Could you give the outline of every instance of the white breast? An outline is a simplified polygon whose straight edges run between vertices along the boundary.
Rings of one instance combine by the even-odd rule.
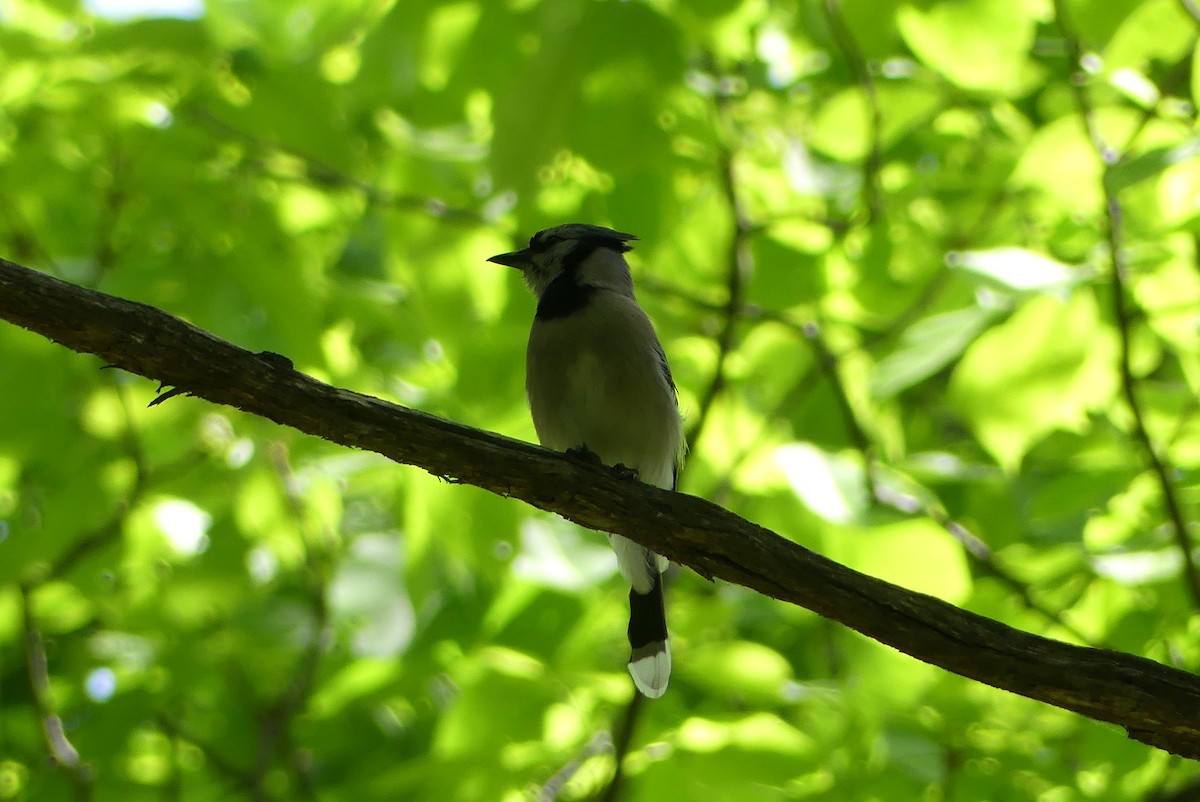
[[[541,444],[559,451],[585,444],[608,465],[620,464],[637,469],[642,481],[671,489],[681,441],[681,426],[673,391],[665,377],[655,347],[657,340],[650,321],[632,299],[614,292],[598,291],[583,311],[565,317],[535,321],[531,330],[527,360],[527,389],[534,424]]]

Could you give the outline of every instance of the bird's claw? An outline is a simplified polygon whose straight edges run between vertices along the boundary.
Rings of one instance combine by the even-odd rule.
[[[255,354],[258,358],[278,369],[290,371],[294,369],[294,365],[291,359],[283,355],[269,351],[262,351]]]
[[[597,454],[589,449],[585,443],[566,449],[565,454],[583,463],[591,465],[603,465],[602,460]],[[609,467],[622,479],[639,480],[639,473],[637,469],[626,466],[621,463]]]
[[[602,464],[600,457],[594,452],[589,449],[586,444],[581,444],[567,449],[565,453],[569,456],[581,462],[589,464],[598,465]]]
[[[619,463],[611,467],[616,474],[622,478],[630,480],[639,480],[639,473],[636,468],[628,467],[621,463]]]

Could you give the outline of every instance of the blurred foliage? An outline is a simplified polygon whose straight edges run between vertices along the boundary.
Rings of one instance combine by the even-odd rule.
[[[683,486],[844,563],[1036,633],[1143,654],[1194,671],[1200,618],[1181,539],[1200,502],[1200,190],[1197,22],[1177,0],[458,0],[159,0],[2,0],[0,7],[0,242],[6,256],[81,284],[164,308],[249,349],[282,352],[312,376],[486,429],[533,440],[523,397],[523,346],[534,304],[515,275],[483,260],[547,225],[586,220],[637,233],[639,294],[661,331],[693,435]],[[0,800],[496,800],[597,798],[615,770],[603,733],[619,723],[633,691],[625,670],[624,593],[602,539],[520,505],[188,398],[146,409],[157,388],[9,325],[0,329]],[[677,669],[667,696],[643,707],[624,768],[627,800],[1162,800],[1196,780],[1195,768],[1099,724],[935,670],[794,607],[676,570],[668,599]]]

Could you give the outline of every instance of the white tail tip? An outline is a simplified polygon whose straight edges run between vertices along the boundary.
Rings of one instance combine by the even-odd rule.
[[[665,693],[670,675],[672,664],[669,642],[665,640],[645,645],[633,651],[628,666],[630,673],[638,690],[648,698],[659,698]]]

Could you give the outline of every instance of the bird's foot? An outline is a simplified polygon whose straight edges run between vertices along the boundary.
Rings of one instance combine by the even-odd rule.
[[[565,453],[569,456],[579,461],[587,464],[598,465],[602,464],[600,457],[594,452],[589,449],[586,444],[581,444],[567,449]]]
[[[283,355],[269,351],[261,351],[255,355],[262,360],[270,364],[277,369],[289,371],[294,370],[294,365],[291,359]]]
[[[630,480],[639,480],[639,473],[636,468],[628,467],[621,463],[619,463],[611,467],[616,474],[622,478]]]

